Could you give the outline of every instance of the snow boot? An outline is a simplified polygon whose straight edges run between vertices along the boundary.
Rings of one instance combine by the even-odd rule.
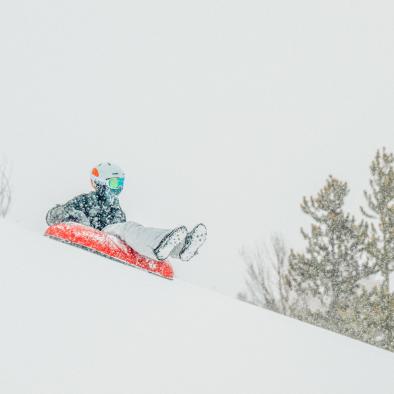
[[[190,233],[188,233],[185,239],[184,245],[182,249],[179,254],[179,258],[183,261],[188,261],[192,258],[198,253],[198,249],[203,245],[207,237],[207,230],[205,224],[199,223],[201,224],[196,225]]]
[[[169,233],[161,240],[159,244],[154,250],[154,252],[158,260],[163,260],[167,258],[171,252],[176,246],[184,241],[187,234],[187,229],[184,225],[180,227],[176,228]]]

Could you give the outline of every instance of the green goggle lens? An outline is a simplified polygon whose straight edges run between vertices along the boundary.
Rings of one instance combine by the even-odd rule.
[[[114,178],[109,178],[107,181],[108,187],[111,189],[119,189],[123,188],[124,182],[124,178],[112,177]]]

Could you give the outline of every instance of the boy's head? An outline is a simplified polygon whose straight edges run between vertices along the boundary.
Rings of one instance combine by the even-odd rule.
[[[96,190],[100,188],[108,189],[112,194],[119,195],[123,189],[124,183],[125,175],[121,168],[116,165],[111,163],[105,162],[106,163],[101,163],[92,169],[91,174],[91,181],[92,185]]]

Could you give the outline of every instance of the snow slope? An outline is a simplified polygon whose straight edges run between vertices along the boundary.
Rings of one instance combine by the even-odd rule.
[[[390,393],[394,391],[392,378],[394,355],[372,347],[193,286],[179,280],[167,281],[22,229],[16,225],[1,220],[0,225],[1,252],[0,257],[0,392],[10,394],[86,394],[155,393],[160,394],[227,393],[242,394],[253,393],[308,394]]]

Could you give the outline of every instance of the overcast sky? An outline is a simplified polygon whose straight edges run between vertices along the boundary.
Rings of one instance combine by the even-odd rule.
[[[394,151],[394,49],[393,3],[389,1],[224,1],[212,0],[188,1],[128,1],[50,0],[14,1],[3,2],[0,11],[0,152],[6,155],[12,166],[13,202],[10,218],[35,231],[44,231],[46,209],[89,189],[89,171],[99,161],[112,161],[122,166],[127,174],[126,187],[120,200],[130,219],[150,226],[167,227],[184,224],[190,227],[201,221],[207,224],[209,236],[206,246],[192,264],[175,264],[180,278],[231,294],[242,287],[242,264],[237,252],[242,245],[265,240],[273,233],[282,232],[290,246],[302,247],[299,227],[308,223],[298,207],[302,196],[316,193],[330,173],[348,181],[352,190],[347,205],[356,212],[368,183],[368,166],[377,148],[384,146]]]

